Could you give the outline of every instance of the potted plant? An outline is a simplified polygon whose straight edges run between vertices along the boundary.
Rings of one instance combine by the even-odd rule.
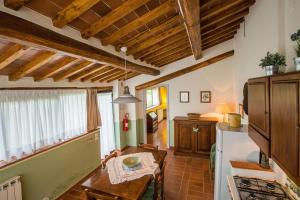
[[[278,74],[280,66],[281,67],[285,67],[286,65],[286,60],[284,56],[279,54],[280,53],[273,53],[267,52],[267,56],[265,58],[261,59],[261,63],[258,65],[265,69],[266,75],[271,75]]]
[[[291,35],[291,39],[292,41],[296,41],[297,43],[297,47],[295,48],[297,56],[298,57],[294,58],[295,64],[296,66],[296,70],[299,71],[300,69],[300,28],[297,32]]]

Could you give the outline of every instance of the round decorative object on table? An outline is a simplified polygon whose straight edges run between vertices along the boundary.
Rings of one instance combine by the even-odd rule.
[[[123,168],[126,170],[133,171],[139,169],[141,166],[141,159],[140,157],[132,156],[133,157],[128,157],[123,160]]]

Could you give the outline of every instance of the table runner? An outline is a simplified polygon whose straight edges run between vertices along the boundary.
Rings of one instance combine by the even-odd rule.
[[[125,155],[110,159],[106,164],[111,184],[118,184],[127,181],[129,181],[143,177],[145,175],[151,175],[155,176],[155,174],[159,172],[159,167],[157,163],[155,163],[155,160],[152,153],[148,152],[141,152],[143,153],[138,153]],[[123,160],[128,157],[132,157],[133,156],[140,157],[141,159],[141,168],[137,170],[133,171],[128,171],[123,169]]]

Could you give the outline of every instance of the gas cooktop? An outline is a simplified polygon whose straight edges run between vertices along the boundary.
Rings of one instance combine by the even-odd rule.
[[[234,181],[236,186],[241,200],[292,200],[292,199],[288,197],[288,196],[279,183],[275,182],[269,182],[264,180],[253,178],[248,178],[236,176],[234,176]]]

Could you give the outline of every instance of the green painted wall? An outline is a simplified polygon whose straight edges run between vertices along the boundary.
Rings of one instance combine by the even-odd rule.
[[[22,193],[24,200],[40,200],[44,197],[48,197],[52,200],[58,197],[72,186],[74,185],[93,170],[100,164],[100,153],[99,140],[95,140],[99,137],[99,132],[97,132],[67,143],[63,145],[20,162],[2,169],[0,171],[0,182],[1,182],[18,175],[22,175]]]
[[[126,141],[126,135],[122,133],[122,122],[116,122],[115,124],[114,122],[115,130],[115,136],[117,149],[121,149],[127,146]]]

